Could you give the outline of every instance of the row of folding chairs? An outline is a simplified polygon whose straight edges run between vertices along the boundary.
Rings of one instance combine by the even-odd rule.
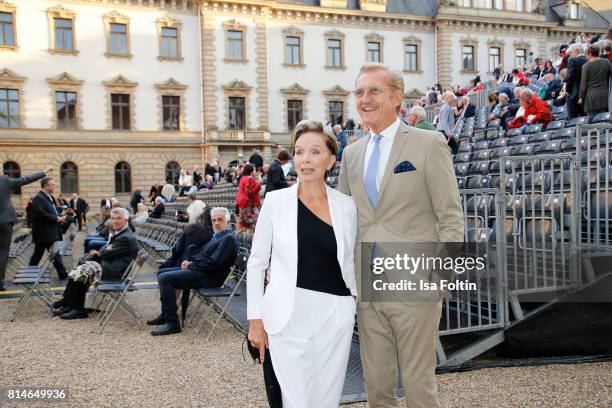
[[[146,222],[144,223],[135,223],[136,233],[137,238],[150,255],[157,259],[165,258],[176,243],[180,234],[180,230],[174,227]]]

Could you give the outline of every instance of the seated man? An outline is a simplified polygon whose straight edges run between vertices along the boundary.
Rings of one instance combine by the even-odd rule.
[[[107,242],[108,238],[109,231],[110,225],[110,213],[111,209],[110,206],[104,206],[100,208],[101,221],[96,228],[96,232],[92,235],[88,235],[84,240],[84,252],[85,254],[89,253],[91,249],[98,249],[102,247]]]
[[[192,257],[191,261],[183,261],[180,268],[164,271],[158,275],[158,279],[162,308],[162,313],[156,318],[146,323],[150,325],[164,325],[157,330],[151,332],[153,336],[170,334],[182,332],[177,315],[177,302],[175,289],[191,289],[220,287],[228,275],[237,255],[238,245],[229,227],[230,213],[226,208],[216,207],[211,210],[211,217],[214,234],[211,240],[205,245]]]
[[[563,86],[561,79],[554,77],[554,74],[550,73],[545,75],[547,86],[545,90],[543,99],[546,100],[555,99],[559,94]]]
[[[162,197],[159,196],[155,198],[155,205],[150,215],[150,218],[154,218],[158,219],[162,217],[165,211],[164,199],[163,201]]]
[[[111,224],[112,231],[109,237],[107,244],[98,251],[93,250],[90,254],[94,255],[87,261],[94,268],[101,268],[101,280],[120,280],[129,265],[138,252],[139,248],[137,239],[128,225],[129,213],[126,209],[116,208],[111,211]],[[84,308],[85,298],[93,277],[75,280],[73,271],[69,275],[69,279],[61,300],[54,303],[55,310],[53,314],[67,320],[87,318],[87,313]]]

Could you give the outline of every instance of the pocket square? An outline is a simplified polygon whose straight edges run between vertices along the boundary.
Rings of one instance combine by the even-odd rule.
[[[394,170],[394,174],[406,172],[415,171],[416,169],[413,164],[409,161],[403,161],[395,166]]]

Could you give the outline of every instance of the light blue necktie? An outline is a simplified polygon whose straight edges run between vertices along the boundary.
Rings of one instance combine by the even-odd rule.
[[[373,135],[374,146],[366,169],[365,180],[365,187],[368,198],[371,205],[375,211],[379,193],[376,180],[380,161],[380,141],[382,137],[381,135]]]

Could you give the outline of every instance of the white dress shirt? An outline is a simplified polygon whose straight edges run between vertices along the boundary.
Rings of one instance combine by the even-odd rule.
[[[380,156],[376,180],[378,190],[380,191],[380,187],[384,173],[392,147],[394,139],[400,125],[400,120],[398,116],[394,122],[380,133],[382,137],[379,142]],[[374,139],[375,133],[370,129],[370,139],[366,148],[363,173],[364,175],[364,181],[370,157],[374,148]]]

